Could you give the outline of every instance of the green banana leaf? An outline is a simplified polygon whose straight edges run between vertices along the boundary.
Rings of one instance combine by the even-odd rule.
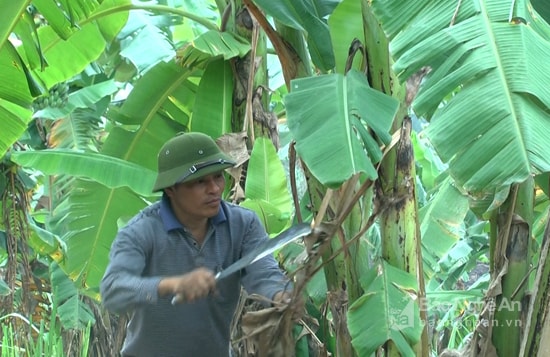
[[[4,279],[0,279],[0,296],[8,296],[10,293],[11,295],[11,290],[8,285],[5,281]]]
[[[344,73],[345,67],[351,44],[356,39],[365,45],[365,36],[363,31],[362,2],[354,0],[343,0],[335,9],[328,19],[329,29],[335,56],[335,65],[337,73]],[[357,59],[354,63],[354,69],[360,69],[361,60]],[[361,56],[360,51],[357,57]]]
[[[160,62],[144,74],[137,83],[121,108],[112,108],[107,117],[112,121],[127,125],[137,125],[148,124],[156,118],[167,118],[178,122],[183,125],[188,125],[198,86],[191,79],[196,73],[186,68],[182,68],[172,62]]]
[[[127,8],[132,2],[128,0],[105,0],[99,2],[95,0],[60,0],[54,3],[50,0],[33,0],[32,3],[44,18],[48,24],[62,40],[67,40],[84,25],[85,25],[90,18],[97,20],[98,13],[100,18],[110,13],[114,14],[120,19],[124,19],[128,16]],[[112,21],[116,18],[112,18],[107,21],[99,20],[100,26],[103,27],[103,33],[107,42],[111,41],[120,29],[120,21]]]
[[[21,151],[12,153],[11,160],[21,166],[34,168],[48,175],[57,175],[61,174],[92,179],[110,188],[114,188],[126,186],[139,194],[146,196],[150,195],[156,176],[156,172],[131,162],[120,159],[114,157],[92,152],[78,152],[73,150],[61,149],[54,149],[50,150],[30,151]]]
[[[180,51],[179,58],[180,63],[183,67],[194,68],[204,68],[209,61],[218,57],[221,57],[226,60],[231,58],[244,56],[251,48],[249,43],[244,39],[236,36],[228,32],[224,32],[209,30],[196,38],[189,44]]]
[[[437,192],[427,205],[423,207],[419,210],[421,235],[422,257],[425,262],[424,267],[424,271],[430,278],[438,262],[464,234],[464,219],[469,210],[469,205],[468,198],[459,192],[450,179],[450,177],[441,183]]]
[[[31,0],[11,0],[9,1],[3,1],[0,5],[0,12],[2,15],[2,21],[0,21],[0,50],[5,43],[15,27],[20,18],[21,15],[25,10]]]
[[[32,101],[32,93],[41,91],[32,78],[26,65],[11,42],[8,41],[0,47],[0,119],[2,122],[2,134],[0,137],[0,156],[3,156],[11,146],[21,135],[25,130],[31,118],[32,113],[30,109]]]
[[[78,0],[63,4],[68,7],[59,7],[56,2],[39,0],[32,3],[47,14],[48,25],[40,27],[36,45],[40,44],[40,50],[48,64],[44,72],[40,65],[36,68],[30,68],[28,61],[35,65],[39,64],[30,52],[30,45],[22,46],[15,51],[13,45],[5,40],[0,43],[0,117],[3,123],[3,134],[0,140],[0,154],[4,155],[7,150],[24,132],[31,117],[30,106],[33,96],[37,96],[46,89],[79,73],[102,53],[108,41],[111,41],[125,24],[128,12],[121,9],[130,2],[126,0],[105,0],[99,6],[95,0]],[[20,15],[23,4],[29,3],[15,0],[1,3],[0,10],[5,10],[14,15],[9,17],[22,22]],[[18,23],[8,21],[0,26],[0,38],[6,38]],[[69,8],[74,12],[69,14],[69,21],[65,17],[66,13],[61,10]],[[93,16],[96,21],[89,21],[81,15]],[[71,19],[82,20],[75,25],[69,24]]]
[[[543,173],[545,174],[535,176],[535,180],[536,184],[541,188],[548,198],[549,196],[550,198],[550,173]]]
[[[72,24],[63,8],[56,6],[49,0],[32,0],[33,4],[40,13],[45,18],[48,23],[61,39],[65,40],[69,38],[76,29],[73,22]]]
[[[119,220],[126,220],[143,208],[147,205],[147,201],[127,188],[120,188],[112,189],[92,181],[76,180],[72,190],[66,201],[58,206],[47,228],[55,233],[62,233],[61,238],[66,248],[66,254],[59,264],[71,280],[75,282],[79,290],[95,299],[99,300],[99,284],[106,268],[111,244],[118,230]]]
[[[442,290],[427,291],[427,296],[428,308],[432,308],[437,307],[443,305],[443,306],[454,303],[459,302],[469,301],[481,303],[484,295],[483,291],[480,289],[471,289],[469,290],[440,291]]]
[[[430,281],[428,285],[436,284],[444,288],[451,289],[457,286],[457,283],[464,282],[469,285],[479,281],[470,281],[469,273],[478,265],[481,259],[489,254],[488,243],[486,236],[477,236],[471,237],[467,236],[456,243],[440,260],[437,269],[437,282]],[[486,274],[490,274],[487,270]]]
[[[108,42],[114,38],[127,22],[128,11],[114,12],[114,10],[130,1],[125,0],[110,0],[105,2],[95,10],[99,13],[103,13],[108,20],[103,22],[104,29],[99,21],[89,22],[83,20],[81,27],[64,40],[52,26],[42,26],[38,31],[44,56],[49,65],[43,71],[34,69],[34,75],[42,81],[48,89],[55,84],[67,80],[79,73],[102,54]],[[110,9],[113,14],[108,14]]]
[[[194,107],[192,115],[191,130],[197,132],[202,132],[207,134],[216,139],[226,133],[232,132],[231,119],[232,115],[233,93],[233,72],[230,63],[221,59],[215,59],[209,61],[199,83],[198,90],[196,94]]]
[[[544,0],[531,0],[531,2],[536,11],[542,16],[547,23],[550,23],[550,7],[548,7],[548,3]]]
[[[311,0],[283,0],[279,1],[265,0],[257,0],[254,2],[268,14],[285,25],[295,29],[303,31],[307,42],[309,51],[312,61],[321,71],[326,72],[333,69],[335,65],[334,55],[329,30],[324,17],[330,13],[336,4],[335,2],[322,2],[323,6],[319,8],[315,5],[319,2]],[[320,15],[319,10],[325,14]]]
[[[3,156],[9,148],[21,135],[27,127],[27,123],[30,121],[32,112],[28,109],[6,101],[0,98],[0,117],[3,121],[2,126],[2,135],[0,135],[0,155]]]
[[[0,99],[10,102],[22,107],[29,107],[32,101],[32,97],[30,87],[33,85],[32,80],[29,76],[29,72],[27,67],[11,42],[7,42],[0,50]]]
[[[253,199],[261,199],[271,203],[286,215],[290,215],[292,208],[292,201],[287,186],[285,171],[281,161],[278,156],[272,141],[264,137],[258,137],[254,143],[248,165],[247,174],[247,180],[245,186],[245,192],[246,198]]]
[[[240,205],[254,210],[262,220],[268,232],[272,234],[278,233],[288,225],[292,216],[292,203],[290,194],[288,190],[285,172],[282,163],[279,158],[272,142],[268,139],[264,137],[259,137],[255,141],[248,164],[247,177],[245,188],[245,195],[246,199]]]
[[[424,190],[429,192],[436,188],[436,186],[448,175],[443,171],[447,170],[447,165],[443,164],[433,148],[423,133],[418,133],[412,130],[411,135],[411,142],[413,146],[416,169],[417,175],[420,179]]]
[[[547,58],[550,52],[549,25],[532,11],[528,0],[505,2],[498,0],[486,0],[479,2],[450,2],[422,0],[412,2],[374,0],[371,5],[384,30],[391,40],[390,48],[395,60],[394,69],[403,81],[424,66],[432,68],[413,103],[416,114],[432,117],[427,135],[444,162],[449,162],[451,175],[463,188],[474,195],[480,192],[523,181],[530,175],[550,171],[550,141],[547,136],[550,131],[550,69]]]
[[[289,216],[280,211],[275,205],[267,201],[260,199],[246,199],[240,203],[239,206],[250,209],[256,213],[263,224],[268,234],[271,236],[275,235],[288,227],[289,220]]]
[[[337,187],[353,175],[362,172],[372,179],[378,176],[373,164],[380,160],[382,155],[378,142],[364,127],[369,127],[375,134],[376,138],[387,144],[391,138],[389,131],[398,107],[397,100],[369,87],[366,77],[360,72],[352,70],[346,75],[334,74],[294,80],[291,84],[291,92],[285,96],[285,101],[288,119],[288,126],[296,142],[296,150],[313,174],[321,183],[330,187]]]
[[[381,346],[388,341],[393,341],[399,350],[402,356],[416,356],[411,346],[419,341],[423,329],[423,325],[419,317],[419,309],[417,303],[417,288],[416,277],[390,265],[383,260],[374,267],[360,281],[365,293],[350,306],[348,313],[348,326],[354,348],[359,356],[370,356]]]
[[[94,315],[90,308],[80,299],[79,293],[73,282],[65,274],[58,264],[52,263],[49,267],[51,279],[53,304],[57,307],[57,315],[62,325],[66,329],[84,329],[90,322],[94,325],[95,321]]]
[[[29,11],[25,11],[20,14],[20,19],[13,30],[14,33],[21,42],[29,68],[33,69],[38,67],[42,69],[47,65],[45,58],[42,54],[39,39],[37,33],[37,26],[33,15]]]
[[[120,43],[120,55],[124,60],[124,62],[130,62],[138,73],[143,73],[160,61],[172,59],[175,55],[175,51],[172,44],[166,34],[158,25],[154,23],[156,18],[146,13],[133,11],[131,12],[127,23],[118,36]],[[149,47],[147,51],[143,51],[143,43],[154,43],[155,45]]]

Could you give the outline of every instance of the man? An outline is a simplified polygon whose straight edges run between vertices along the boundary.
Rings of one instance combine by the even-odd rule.
[[[236,164],[223,153],[209,136],[199,133],[185,133],[172,138],[161,148],[158,158],[158,174],[153,191],[163,191],[162,199],[141,211],[120,230],[111,248],[110,261],[100,286],[103,305],[114,313],[131,313],[121,356],[174,357],[226,357],[230,355],[230,325],[240,294],[241,283],[249,293],[256,293],[278,302],[287,296],[288,282],[272,256],[262,258],[244,271],[217,282],[214,275],[227,267],[268,238],[265,230],[254,212],[221,200],[225,184],[223,170]]]

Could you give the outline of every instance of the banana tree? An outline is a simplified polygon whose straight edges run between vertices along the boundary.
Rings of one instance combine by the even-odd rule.
[[[479,332],[471,346],[473,354],[518,355],[522,336],[520,312],[528,308],[523,299],[530,258],[529,242],[531,234],[534,184],[530,177],[549,171],[550,165],[543,153],[549,149],[548,142],[544,137],[550,128],[550,118],[548,114],[549,94],[544,83],[548,81],[547,65],[542,59],[550,49],[548,39],[549,27],[526,0],[507,4],[493,1],[450,3],[452,2],[419,1],[410,7],[398,2],[374,2],[373,9],[390,41],[390,48],[395,61],[394,70],[403,80],[424,67],[429,67],[430,71],[412,105],[416,113],[430,118],[428,136],[442,160],[449,163],[449,173],[460,190],[469,195],[477,212],[491,220],[491,287],[486,296],[488,305],[521,301],[518,308],[505,311],[498,309],[482,314]],[[524,51],[511,53],[508,49],[522,47]]]

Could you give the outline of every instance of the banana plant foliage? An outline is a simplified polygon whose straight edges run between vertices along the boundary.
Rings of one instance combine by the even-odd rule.
[[[422,0],[412,2],[395,0],[391,1],[373,0],[372,7],[390,41],[390,50],[395,59],[394,69],[403,81],[423,67],[429,67],[429,72],[413,104],[416,113],[432,119],[427,131],[430,139],[442,160],[449,163],[451,176],[468,192],[474,194],[523,181],[530,175],[550,171],[550,142],[547,137],[550,130],[550,91],[548,86],[550,75],[547,55],[550,51],[550,27],[533,9],[528,0],[511,1],[489,0],[456,2],[448,1]]]
[[[220,59],[216,59],[208,62],[202,76],[196,93],[190,128],[194,131],[206,133],[212,137],[217,138],[228,132],[232,132],[231,117],[232,117],[233,73],[229,61],[225,61]]]
[[[335,62],[333,49],[328,26],[324,17],[331,13],[337,3],[336,1],[324,0],[320,1],[308,0],[285,0],[281,1],[261,0],[254,1],[268,14],[283,24],[287,26],[303,32],[307,41],[310,56],[312,61],[318,68],[324,72],[331,70],[334,66]]]
[[[433,270],[438,264],[439,259],[443,257],[453,245],[457,243],[463,235],[463,223],[469,208],[468,199],[453,184],[451,179],[447,178],[441,183],[437,192],[427,205],[423,206],[419,211],[420,215],[420,227],[422,239],[421,243],[422,249],[422,257],[425,262],[425,272],[430,278],[433,273]]]
[[[110,188],[114,188],[127,186],[140,195],[149,196],[156,177],[156,171],[148,169],[128,161],[97,153],[63,149],[51,149],[53,150],[26,151],[14,152],[11,157],[12,160],[22,166],[32,167],[39,170],[45,174],[50,175],[63,174],[78,177],[87,177]],[[83,155],[86,159],[82,160]]]
[[[268,232],[277,233],[283,230],[288,223],[292,213],[291,197],[286,184],[286,176],[282,162],[279,158],[272,142],[268,139],[260,136],[254,143],[248,165],[247,174],[247,179],[245,185],[246,199],[240,205],[254,210],[265,224]]]
[[[352,339],[352,343],[359,356],[369,356],[385,343],[390,340],[394,342],[402,356],[415,356],[415,352],[411,347],[420,340],[423,325],[419,317],[419,309],[416,300],[418,299],[416,277],[392,266],[384,261],[380,261],[374,268],[369,270],[367,274],[362,277],[360,282],[366,293],[350,306],[348,313],[348,326]]]
[[[59,1],[56,5],[47,0],[33,1],[33,5],[38,9],[48,23],[38,28],[25,10],[31,1],[4,1],[0,5],[0,13],[8,15],[0,27],[0,116],[3,122],[3,133],[0,143],[0,154],[4,154],[11,145],[24,133],[32,115],[31,106],[32,100],[55,84],[66,80],[78,74],[101,55],[110,41],[114,39],[127,21],[128,11],[120,10],[130,4],[130,0],[107,0],[100,3],[94,0]],[[24,41],[22,46],[15,47],[8,38],[12,32],[20,39],[32,41]]]
[[[102,99],[115,93],[121,88],[112,80],[108,80],[93,84],[92,84],[81,89],[73,92],[69,95],[68,100],[66,105],[60,108],[54,107],[48,107],[37,111],[33,114],[33,118],[39,118],[55,120],[68,116],[78,108],[91,108]]]
[[[56,263],[52,263],[49,268],[53,290],[52,299],[53,297],[53,303],[57,308],[59,318],[64,328],[71,329],[83,329],[90,323],[95,324],[94,314],[86,304],[80,300],[78,290],[73,283]]]
[[[374,164],[381,160],[382,154],[377,138],[386,145],[391,141],[389,131],[398,107],[398,100],[369,87],[366,77],[360,71],[352,70],[346,75],[332,74],[294,80],[291,84],[291,92],[284,97],[288,119],[288,126],[296,142],[296,150],[313,174],[323,184],[333,188],[339,186],[353,175],[362,172],[370,179],[375,179],[377,174]],[[368,128],[375,134],[369,133]]]

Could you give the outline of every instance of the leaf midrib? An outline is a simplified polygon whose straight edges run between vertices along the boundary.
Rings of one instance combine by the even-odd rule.
[[[498,77],[502,84],[502,88],[513,120],[513,124],[519,137],[523,149],[521,153],[526,163],[530,161],[527,156],[527,148],[525,145],[523,134],[518,124],[519,122],[519,116],[513,103],[511,90],[508,84],[506,73],[501,59],[501,55],[498,49],[496,37],[493,28],[492,24],[488,15],[487,2],[492,0],[480,0],[480,6],[483,25],[485,26],[485,31],[490,40],[488,43],[494,56],[496,64],[496,71],[498,71]]]

